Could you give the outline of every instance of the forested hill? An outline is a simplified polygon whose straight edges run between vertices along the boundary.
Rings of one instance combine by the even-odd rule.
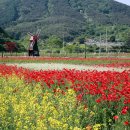
[[[126,5],[117,2],[113,0],[0,0],[0,18],[1,16],[0,22],[0,26],[3,26],[7,31],[13,33],[11,34],[15,36],[18,38],[24,35],[28,32],[35,32],[39,27],[42,31],[42,37],[45,37],[52,34],[63,36],[70,38],[70,39],[85,32],[86,30],[86,25],[88,22],[104,24],[126,24],[130,25],[130,7]]]
[[[2,43],[2,42],[10,40],[10,38],[8,34],[0,27],[0,43]]]

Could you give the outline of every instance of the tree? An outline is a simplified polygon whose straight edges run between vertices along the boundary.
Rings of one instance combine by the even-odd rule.
[[[75,42],[78,42],[80,44],[84,44],[85,40],[85,36],[83,35],[80,36],[75,39]]]
[[[2,54],[1,56],[3,57],[3,54],[5,50],[4,46],[2,45],[4,44],[0,44],[0,52],[3,52],[0,54]]]
[[[116,40],[115,36],[111,36],[109,40],[109,42],[115,42]]]
[[[71,53],[74,51],[74,45],[72,44],[68,45],[66,45],[65,50],[66,52]]]
[[[124,36],[124,40],[123,38],[124,43],[121,48],[122,50],[123,51],[128,52],[128,49],[130,49],[130,31],[128,34],[127,32]]]
[[[4,47],[5,45],[5,50],[9,52],[13,52],[13,51],[17,50],[17,47],[15,42],[5,42]]]
[[[51,50],[54,48],[62,48],[63,47],[62,42],[62,40],[56,36],[52,36],[48,38],[50,39],[47,40],[48,47],[52,49]]]
[[[126,39],[126,46],[130,47],[130,34],[129,34]]]
[[[4,44],[0,44],[0,52],[1,52],[5,51],[5,49],[3,45]]]

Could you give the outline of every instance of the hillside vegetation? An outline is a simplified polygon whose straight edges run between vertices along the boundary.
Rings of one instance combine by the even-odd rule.
[[[2,43],[6,41],[11,40],[11,39],[7,33],[0,27],[0,43]]]
[[[69,40],[71,40],[79,35],[84,34],[89,30],[88,25],[89,24],[93,25],[93,24],[97,26],[97,24],[100,25],[121,25],[125,24],[129,26],[130,26],[130,7],[126,5],[117,2],[113,0],[20,0],[0,0],[0,15],[2,19],[0,21],[0,26],[4,27],[11,35],[16,37],[18,39],[23,36],[24,36],[29,32],[35,33],[38,28],[42,29],[41,30],[41,38],[45,38],[51,35],[56,35],[62,37],[64,36],[65,40],[71,41]],[[94,27],[90,28],[93,29]]]

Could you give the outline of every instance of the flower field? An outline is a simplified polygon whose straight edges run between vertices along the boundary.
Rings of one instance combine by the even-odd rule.
[[[117,72],[111,71],[106,71],[101,72],[95,71],[84,71],[71,69],[71,70],[64,69],[62,70],[38,70],[40,71],[26,69],[15,66],[8,66],[4,64],[0,64],[0,125],[0,129],[5,130],[119,130],[121,129],[126,130],[130,130],[130,71]]]
[[[16,65],[17,67],[21,67],[34,70],[63,70],[64,68],[68,69],[72,69],[84,71],[95,71],[93,70],[102,71],[111,71],[122,72],[128,70],[126,71],[130,70],[130,68],[126,67],[128,68],[122,67],[117,68],[119,67],[111,67],[92,65],[80,65],[76,64],[78,65],[73,64],[69,64],[57,63],[9,63],[6,65]]]

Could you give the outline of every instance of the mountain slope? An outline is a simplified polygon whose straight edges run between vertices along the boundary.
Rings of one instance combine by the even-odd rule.
[[[89,18],[90,18],[94,21],[99,22],[97,23],[101,23],[108,24],[106,23],[116,24],[114,23],[123,24],[130,24],[130,6],[125,5],[112,0],[83,0],[79,1],[75,0],[70,0],[71,5],[73,5],[73,8],[77,9],[81,11],[81,9],[84,14],[85,15]]]
[[[7,31],[17,38],[26,35],[27,32],[36,32],[37,29],[40,28],[42,33],[42,37],[45,37],[49,35],[58,35],[62,37],[63,37],[64,34],[64,37],[71,40],[74,37],[85,32],[86,30],[86,26],[87,22],[97,23],[102,24],[126,24],[130,25],[130,7],[112,0],[12,0],[0,0],[0,15],[2,19],[0,21],[0,26],[4,26]]]
[[[0,27],[0,43],[4,43],[2,42],[10,40],[10,38],[8,34]]]

